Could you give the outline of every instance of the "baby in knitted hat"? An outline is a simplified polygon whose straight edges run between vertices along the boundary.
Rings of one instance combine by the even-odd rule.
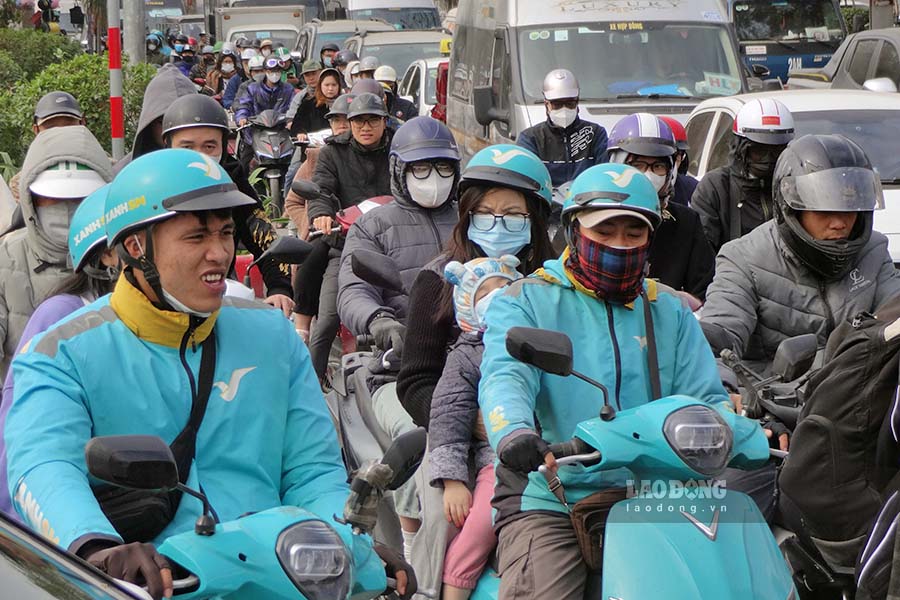
[[[494,453],[486,441],[472,435],[479,421],[478,388],[481,374],[480,366],[484,348],[482,337],[487,327],[485,318],[490,302],[506,286],[523,276],[516,270],[520,260],[510,254],[497,258],[478,258],[464,264],[454,261],[445,266],[445,278],[454,286],[453,297],[457,321],[463,332],[451,349],[442,374],[432,396],[429,431],[431,485],[443,488],[444,511],[447,520],[462,529],[448,548],[445,557],[443,575],[444,590],[472,589],[497,542],[492,529],[490,502],[494,486]],[[470,489],[470,475],[477,473],[474,489]]]

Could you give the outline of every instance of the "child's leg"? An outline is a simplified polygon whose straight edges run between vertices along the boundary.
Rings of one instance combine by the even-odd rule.
[[[475,586],[496,544],[496,538],[493,531],[491,501],[493,495],[495,482],[493,465],[489,465],[479,470],[473,495],[472,507],[460,533],[451,543],[446,552],[443,578],[444,586],[444,598],[467,598],[469,593]]]
[[[306,322],[308,330],[308,324],[317,313],[322,280],[328,264],[329,253],[330,247],[321,239],[312,242],[313,249],[304,262],[296,270],[293,282],[295,307],[294,312],[309,318]]]

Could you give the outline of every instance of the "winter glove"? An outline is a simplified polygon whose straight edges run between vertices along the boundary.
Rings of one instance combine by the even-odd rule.
[[[376,543],[373,548],[378,555],[385,564],[385,571],[388,577],[394,578],[397,582],[397,593],[402,600],[410,600],[417,590],[417,581],[413,568],[406,562],[401,554],[390,548],[381,544]],[[402,582],[403,574],[405,574],[405,587]],[[400,588],[404,588],[402,592]]]
[[[403,342],[403,337],[405,333],[405,326],[394,319],[390,317],[376,317],[369,325],[369,331],[375,340],[376,346],[385,351],[393,349],[396,357],[402,356]]]
[[[504,444],[501,440],[499,456],[500,461],[512,469],[525,473],[536,471],[545,461],[545,457],[550,451],[549,445],[535,432],[530,431],[526,433],[514,432],[512,438]]]
[[[111,547],[102,547],[89,553],[85,558],[88,563],[114,578],[138,585],[146,585],[148,593],[156,600],[173,597],[173,584],[171,567],[168,561],[158,553],[152,544],[135,542]]]
[[[766,435],[770,440],[773,446],[785,451],[789,450],[789,440],[791,433],[790,429],[781,422],[773,417],[770,417],[768,420],[762,423],[762,427]]]

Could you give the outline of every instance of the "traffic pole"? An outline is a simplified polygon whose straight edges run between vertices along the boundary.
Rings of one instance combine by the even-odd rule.
[[[119,161],[124,155],[124,118],[123,95],[123,81],[121,56],[120,13],[119,0],[107,0],[108,35],[107,42],[110,79],[110,115],[112,152],[114,160]]]

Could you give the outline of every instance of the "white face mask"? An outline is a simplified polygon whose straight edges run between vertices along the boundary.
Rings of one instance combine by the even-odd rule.
[[[268,57],[270,54],[271,56],[271,50],[267,49],[263,49],[262,51],[261,49],[261,55],[264,57]]]
[[[561,128],[566,128],[573,123],[577,115],[577,109],[570,109],[564,107],[556,110],[549,110],[548,112],[550,120],[557,126]]]
[[[651,182],[658,193],[662,190],[665,185],[667,181],[667,176],[663,176],[657,175],[648,170],[645,175]]]
[[[38,224],[48,239],[63,246],[67,244],[71,219],[80,202],[75,200],[67,201],[62,200],[43,206],[35,207]]]
[[[274,84],[275,83],[279,82],[281,78],[281,74],[279,73],[268,73],[267,72],[266,77],[269,82]]]
[[[424,208],[434,208],[443,205],[450,196],[455,178],[451,177],[444,178],[439,175],[436,169],[432,169],[432,171],[427,178],[422,180],[415,178],[411,172],[406,172],[406,184],[413,201]]]
[[[234,71],[235,67],[232,63],[222,63],[221,67],[221,71],[224,73],[230,73]]]

